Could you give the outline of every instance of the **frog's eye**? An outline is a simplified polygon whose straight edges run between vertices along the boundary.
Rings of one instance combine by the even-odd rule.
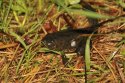
[[[73,40],[71,42],[71,47],[76,47],[76,42],[77,41]]]

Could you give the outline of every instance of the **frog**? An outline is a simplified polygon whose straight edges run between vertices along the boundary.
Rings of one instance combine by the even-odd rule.
[[[86,30],[80,29],[75,30],[73,29],[64,29],[66,30],[62,30],[57,32],[52,33],[48,33],[42,40],[42,42],[45,46],[51,50],[62,51],[64,51],[66,53],[78,53],[76,54],[81,55],[85,53],[83,51],[86,49],[82,47],[85,47],[86,43],[86,41],[91,32],[90,30],[89,32],[87,28]],[[83,35],[83,33],[85,34],[89,34],[86,36],[87,35]]]
[[[83,55],[85,51],[84,50],[86,49],[82,47],[85,47],[87,38],[88,38],[88,36],[84,36],[83,38],[83,34],[90,34],[94,31],[96,26],[99,26],[97,25],[98,23],[98,19],[94,19],[94,18],[87,17],[88,21],[89,22],[91,26],[85,27],[86,28],[73,29],[72,26],[69,26],[67,29],[58,31],[59,32],[49,33],[42,39],[42,43],[48,48],[51,50],[62,51],[65,53],[74,53],[74,52],[78,54],[79,55]],[[83,0],[82,0],[78,3],[81,4],[82,8],[85,10],[95,12],[97,11],[88,3]],[[90,41],[90,46],[91,48],[91,44],[92,44]]]
[[[86,42],[88,38],[91,34],[94,34],[95,35],[99,33],[97,31],[99,27],[104,25],[105,24],[109,22],[111,22],[121,17],[124,17],[125,15],[124,13],[123,15],[117,16],[119,17],[112,18],[102,22],[96,24],[88,27],[86,28],[75,29],[71,29],[71,28],[58,31],[53,33],[49,33],[42,39],[42,43],[43,43],[45,47],[49,48],[50,50],[63,51],[66,53],[77,53],[79,55],[85,55],[85,52]],[[90,50],[92,47],[92,38],[90,41]]]

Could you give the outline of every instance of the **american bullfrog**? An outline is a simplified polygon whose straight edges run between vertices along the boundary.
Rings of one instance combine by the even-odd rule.
[[[42,40],[42,41],[46,47],[52,50],[63,51],[66,53],[73,53],[75,52],[79,54],[80,55],[84,53],[84,51],[83,53],[84,49],[83,47],[85,47],[87,38],[89,37],[85,35],[83,35],[83,33],[86,34],[92,33],[90,32],[86,30],[87,31],[83,31],[80,29],[81,30],[66,29],[67,30],[63,30],[56,32],[47,34]]]
[[[86,46],[86,41],[89,35],[93,33],[95,30],[95,33],[97,29],[101,26],[108,22],[110,22],[114,21],[114,20],[119,18],[125,16],[125,14],[122,15],[115,18],[110,19],[97,24],[91,26],[87,28],[79,29],[67,29],[52,33],[48,33],[42,40],[42,43],[44,43],[44,45],[48,48],[52,50],[63,51],[66,53],[69,52],[67,53],[71,53],[75,52],[80,55],[83,54],[84,54],[85,44]]]
[[[85,48],[82,47],[85,47],[87,38],[89,37],[87,36],[83,36],[83,34],[90,34],[95,30],[94,26],[97,25],[98,21],[97,19],[87,17],[88,21],[91,25],[91,26],[86,27],[88,28],[73,30],[75,29],[71,28],[70,29],[71,25],[68,29],[59,31],[57,32],[52,33],[48,33],[43,39],[42,41],[46,47],[52,50],[63,51],[66,53],[71,53],[75,52],[80,55],[85,53],[83,52]],[[83,0],[81,0],[79,4],[81,4],[84,10],[91,11],[95,12],[96,10],[89,4]],[[92,26],[94,27],[91,27]]]
[[[85,34],[91,34],[99,28],[97,27],[99,27],[104,24],[108,22],[115,20],[113,19],[109,20],[108,20],[92,26],[88,28],[80,29],[75,30],[70,28],[70,29],[63,30],[56,32],[47,34],[42,40],[42,42],[45,46],[51,50],[62,51],[64,51],[66,53],[74,53],[74,52],[78,54],[79,55],[80,55],[84,56],[85,52],[86,40],[87,42],[88,35]],[[85,83],[87,83],[87,77],[86,68],[86,64],[85,66]],[[65,64],[67,61],[65,57],[66,56],[62,56],[63,63]],[[91,45],[92,45],[90,42],[90,47],[91,49]],[[77,66],[77,63],[76,64]]]

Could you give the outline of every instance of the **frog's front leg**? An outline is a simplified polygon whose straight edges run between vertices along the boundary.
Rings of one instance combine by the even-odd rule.
[[[69,59],[67,58],[65,53],[63,52],[61,55],[63,65],[66,65],[67,64]]]

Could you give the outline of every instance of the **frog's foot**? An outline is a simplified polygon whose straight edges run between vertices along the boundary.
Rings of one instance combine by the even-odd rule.
[[[62,57],[62,62],[64,66],[66,66],[68,62],[69,59],[64,55],[60,56]]]

